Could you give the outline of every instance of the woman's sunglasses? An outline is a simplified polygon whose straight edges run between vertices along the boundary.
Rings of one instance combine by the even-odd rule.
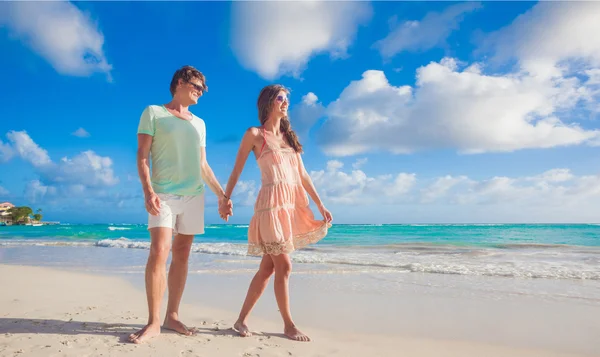
[[[289,101],[287,97],[287,96],[280,95],[276,97],[276,100],[279,102]]]

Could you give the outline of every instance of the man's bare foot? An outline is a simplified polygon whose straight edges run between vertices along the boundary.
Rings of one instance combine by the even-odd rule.
[[[294,326],[290,326],[292,327],[286,327],[284,330],[284,335],[293,340],[298,341],[305,342],[309,342],[310,338],[299,330]]]
[[[163,328],[168,329],[166,330],[171,330],[183,335],[190,336],[196,333],[197,332],[195,328],[189,328],[184,325],[181,321],[174,317],[169,317],[167,316],[163,324]]]
[[[160,324],[148,324],[138,331],[134,333],[129,336],[129,341],[134,343],[139,344],[146,342],[147,340],[159,335],[160,333]]]
[[[234,325],[233,327],[235,331],[237,331],[240,336],[243,337],[248,337],[252,336],[252,334],[249,330],[246,324],[243,323],[239,321],[237,321]]]

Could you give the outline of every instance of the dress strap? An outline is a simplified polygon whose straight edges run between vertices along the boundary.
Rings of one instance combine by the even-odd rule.
[[[261,153],[262,154],[264,148],[266,143],[266,133],[264,127],[262,128],[263,136],[263,144],[260,151],[259,155],[259,157]]]

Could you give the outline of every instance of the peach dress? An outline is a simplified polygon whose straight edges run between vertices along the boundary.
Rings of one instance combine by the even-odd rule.
[[[313,213],[310,208],[308,196],[302,184],[299,166],[301,161],[300,154],[296,153],[291,147],[282,148],[274,144],[270,134],[262,129],[264,140],[257,162],[261,173],[261,187],[254,208],[254,214],[249,224],[248,239],[249,243],[248,254],[258,256],[265,254],[279,255],[283,253],[287,254],[320,240],[325,237],[331,225],[324,220],[315,220]]]

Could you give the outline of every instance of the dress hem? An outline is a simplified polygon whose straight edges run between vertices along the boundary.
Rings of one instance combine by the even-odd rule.
[[[328,230],[331,226],[331,223],[323,222],[318,228],[312,231],[296,235],[286,241],[249,243],[248,250],[248,255],[257,256],[261,256],[265,254],[275,255],[284,254],[288,254],[294,251],[305,247],[310,244],[314,244],[324,238],[327,234]]]

